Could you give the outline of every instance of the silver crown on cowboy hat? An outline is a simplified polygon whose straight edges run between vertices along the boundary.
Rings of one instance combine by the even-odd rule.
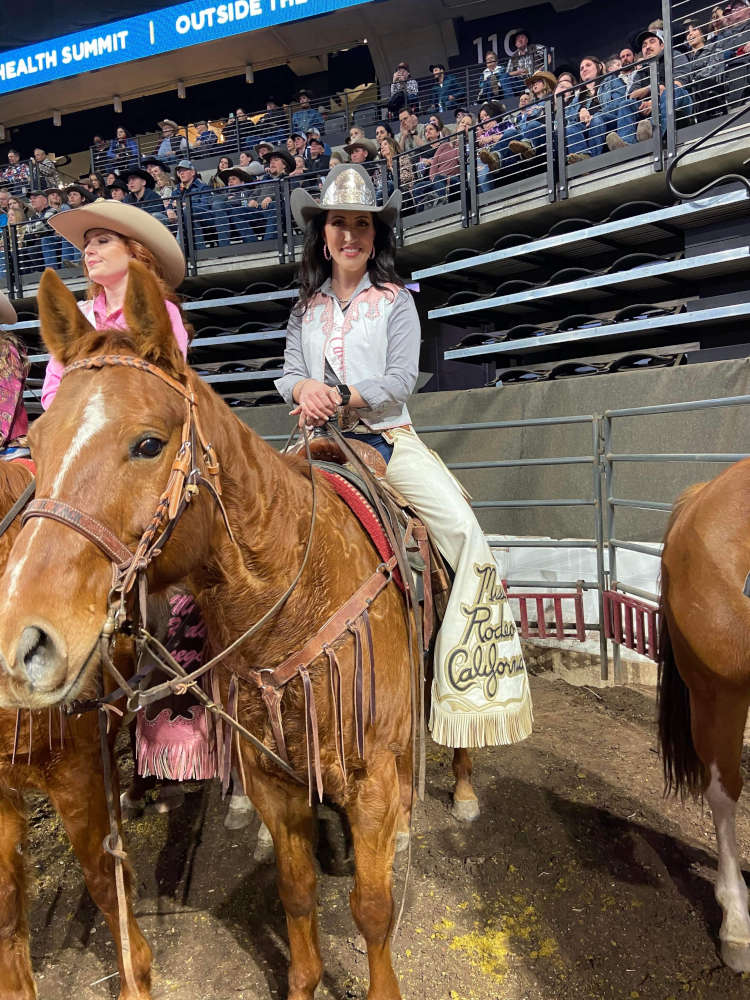
[[[392,227],[397,220],[401,204],[401,192],[396,189],[383,206],[378,206],[375,188],[367,171],[359,164],[346,163],[335,166],[328,174],[323,185],[319,202],[313,199],[304,188],[296,188],[291,195],[291,207],[296,223],[303,229],[310,220],[316,216],[332,210],[366,212],[379,215],[385,225]]]
[[[17,315],[13,306],[5,294],[0,293],[0,326],[7,325],[11,325],[17,323]]]

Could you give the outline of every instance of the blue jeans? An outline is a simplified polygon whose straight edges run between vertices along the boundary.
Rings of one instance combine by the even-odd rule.
[[[389,462],[393,452],[393,446],[387,443],[381,434],[374,433],[368,434],[360,434],[352,432],[344,432],[343,437],[357,440],[372,446],[380,453],[387,463]]]
[[[613,116],[602,113],[593,114],[587,126],[579,121],[568,127],[566,132],[567,138],[567,152],[587,154],[592,157],[600,155],[605,149],[606,134],[614,129],[617,122]]]
[[[527,141],[535,148],[545,146],[546,132],[544,122],[537,119],[523,122],[520,126],[515,126],[504,131],[500,140],[499,147],[503,164],[508,164],[518,161],[518,156],[510,151],[509,146],[510,141]]]
[[[625,100],[618,113],[616,130],[623,140],[629,143],[636,143],[636,127],[640,121],[645,120],[638,110],[640,102],[636,100]],[[683,119],[692,113],[692,98],[685,87],[674,87],[675,116]],[[666,89],[660,96],[659,100],[660,118],[660,126],[662,137],[666,134],[667,115],[666,110]],[[683,120],[680,124],[686,124]]]

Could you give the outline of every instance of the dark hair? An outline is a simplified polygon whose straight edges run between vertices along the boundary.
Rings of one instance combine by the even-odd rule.
[[[483,104],[479,109],[477,116],[483,111],[493,119],[497,118],[505,112],[502,104],[496,101],[490,101]]]
[[[100,191],[98,192],[106,197],[105,191],[106,185],[104,178],[100,172],[96,171],[90,171],[87,176],[88,178],[95,177],[98,183],[99,187],[94,189]]]
[[[11,153],[15,153],[20,159],[20,152],[14,147],[9,147],[6,155]]]
[[[332,273],[332,263],[324,258],[324,227],[328,213],[320,213],[312,218],[307,224],[299,274],[300,295],[294,309],[297,315],[301,316],[320,287]],[[374,259],[368,261],[368,270],[370,279],[374,287],[382,289],[388,282],[404,288],[404,283],[395,270],[395,257],[396,245],[393,229],[383,223],[377,215],[373,214],[375,233],[374,245],[375,253]]]
[[[387,133],[392,137],[394,137],[393,129],[388,121],[382,120],[376,123],[376,132],[378,127],[384,128]]]
[[[432,118],[437,119],[437,127],[439,132],[443,133],[445,129],[445,125],[440,115],[434,112],[429,114],[428,124]]]

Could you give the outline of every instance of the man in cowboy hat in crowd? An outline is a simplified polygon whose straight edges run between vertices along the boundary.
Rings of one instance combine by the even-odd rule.
[[[351,163],[365,164],[376,159],[378,151],[374,141],[366,138],[359,138],[344,146],[344,150],[349,155]]]
[[[278,235],[277,212],[277,204],[281,198],[280,182],[295,169],[295,162],[288,150],[284,147],[278,147],[265,154],[264,159],[266,163],[266,180],[258,184],[248,206],[255,211],[254,223],[262,225],[262,231],[258,233],[261,240],[276,239]]]
[[[307,148],[306,164],[309,171],[328,171],[330,164],[330,154],[326,153],[324,140],[318,135],[313,135],[310,139]]]
[[[263,172],[260,164],[252,163],[251,168],[233,167],[219,172],[219,176],[226,186],[224,194],[226,224],[229,237],[238,236],[242,243],[255,241],[256,237],[251,222],[258,212],[249,205],[254,200],[253,195],[259,176]]]
[[[95,199],[92,193],[86,188],[78,184],[72,184],[63,189],[64,196],[68,206],[72,209],[78,208],[85,204],[92,203]]]
[[[311,106],[311,95],[309,91],[303,89],[298,92],[297,99],[301,109],[292,113],[292,127],[295,132],[299,132],[305,134],[312,128],[316,128],[323,134],[325,127],[324,120],[320,112],[315,109]]]
[[[111,200],[122,202],[126,201],[130,193],[127,184],[119,178],[116,178],[113,183],[107,186],[106,190]]]
[[[163,137],[156,151],[156,157],[167,163],[173,163],[182,155],[187,155],[188,145],[186,137],[179,134],[179,125],[173,120],[166,118],[158,123]]]
[[[163,201],[155,191],[155,181],[149,172],[141,167],[132,167],[123,173],[122,180],[127,184],[128,196],[124,199],[126,203],[133,204],[153,215],[163,222],[167,222]]]
[[[527,29],[520,29],[510,35],[509,43],[513,51],[505,69],[506,75],[509,79],[511,92],[519,95],[524,89],[526,79],[534,74],[536,70],[544,68],[544,51],[542,46],[531,44]]]

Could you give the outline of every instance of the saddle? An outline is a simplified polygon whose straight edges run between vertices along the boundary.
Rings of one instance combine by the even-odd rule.
[[[413,590],[423,610],[423,638],[426,651],[438,623],[442,620],[451,586],[451,575],[440,553],[423,524],[406,499],[385,479],[387,466],[383,456],[372,446],[355,438],[347,438],[347,443],[369,472],[372,480],[368,484],[350,462],[337,441],[321,433],[308,441],[314,467],[320,470],[358,518],[384,560],[393,553],[384,549],[381,542],[383,532],[372,492],[373,485],[377,490],[379,497],[391,511],[396,511],[399,532],[404,543],[413,577]],[[361,507],[336,482],[336,477],[341,477],[368,502],[371,516],[363,516]],[[296,454],[304,454],[304,443],[300,442],[292,451]],[[429,580],[424,580],[428,564],[430,569]],[[373,517],[380,528],[373,529]]]

